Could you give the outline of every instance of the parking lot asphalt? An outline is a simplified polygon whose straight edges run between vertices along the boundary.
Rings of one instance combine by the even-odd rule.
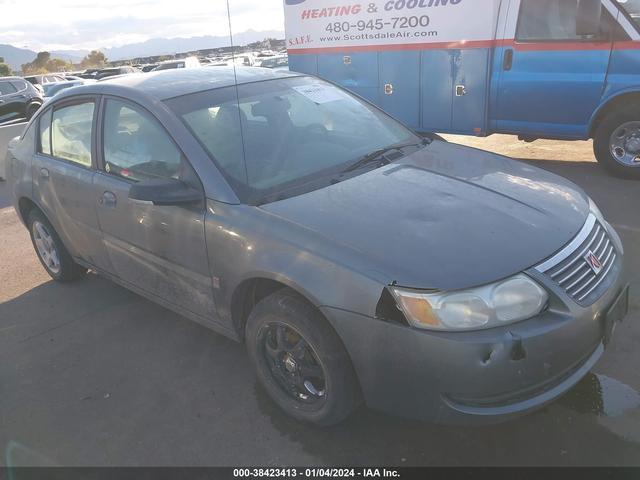
[[[574,180],[594,198],[623,239],[632,286],[630,315],[616,330],[614,340],[592,373],[566,395],[537,413],[500,425],[470,428],[437,426],[387,416],[362,408],[343,425],[325,430],[296,423],[277,410],[256,383],[243,347],[94,275],[78,283],[62,285],[50,281],[36,259],[27,234],[9,204],[7,183],[0,183],[0,448],[4,449],[0,461],[6,465],[548,465],[640,465],[640,267],[640,182],[610,177],[594,163],[589,142],[566,143],[543,141],[523,145],[512,137],[495,136],[488,139],[448,138],[511,155]]]

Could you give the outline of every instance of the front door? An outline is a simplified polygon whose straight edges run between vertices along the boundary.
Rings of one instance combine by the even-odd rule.
[[[160,178],[178,178],[198,188],[203,189],[193,170],[165,130],[153,116],[137,105],[116,99],[106,99],[103,104],[102,144],[99,154],[101,158],[100,167],[94,182],[94,198],[104,242],[113,268],[113,273],[123,281],[169,303],[211,320],[215,319],[212,282],[209,270],[204,230],[204,193],[202,204],[186,206],[160,206],[137,202],[128,198],[129,189],[134,182]]]
[[[616,24],[611,14],[603,7],[599,34],[590,37],[577,35],[578,0],[511,0],[504,44],[496,49],[494,70],[500,77],[495,110],[492,114],[493,127],[497,132],[536,136],[551,136],[565,138],[586,138],[589,119],[600,102],[606,83],[613,36]]]

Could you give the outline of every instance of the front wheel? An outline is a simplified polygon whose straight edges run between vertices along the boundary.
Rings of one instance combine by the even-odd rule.
[[[349,357],[340,339],[318,311],[289,289],[283,289],[267,297],[258,303],[251,313],[247,322],[245,335],[248,352],[260,382],[274,401],[288,414],[300,420],[324,426],[337,424],[349,416],[359,405],[361,396],[357,379]]]
[[[623,178],[640,179],[640,105],[631,105],[608,114],[602,121],[596,131],[594,139],[594,151],[598,162],[614,174]]]

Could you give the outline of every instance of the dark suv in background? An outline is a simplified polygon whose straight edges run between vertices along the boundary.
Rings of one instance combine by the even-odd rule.
[[[18,77],[0,77],[0,125],[11,123],[23,120],[29,120],[35,113],[43,103],[43,96],[30,82]]]

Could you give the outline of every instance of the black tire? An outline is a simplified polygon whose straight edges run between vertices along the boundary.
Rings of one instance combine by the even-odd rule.
[[[636,166],[626,165],[620,162],[615,158],[611,148],[611,138],[618,128],[629,122],[640,122],[640,104],[635,103],[609,113],[600,123],[597,128],[594,138],[594,151],[597,161],[611,173],[622,178],[631,179],[640,179],[640,163]]]
[[[26,110],[26,117],[27,121],[31,120],[32,117],[36,114],[40,107],[40,105],[36,103],[32,103],[34,104],[29,105]]]
[[[323,426],[335,425],[348,417],[361,404],[361,394],[357,378],[349,357],[340,339],[321,314],[311,305],[290,289],[284,289],[274,293],[260,301],[252,311],[247,321],[245,332],[245,338],[249,355],[261,384],[277,405],[289,415],[299,420]],[[324,390],[319,387],[311,389],[322,391],[321,395],[308,394],[306,402],[297,397],[305,396],[298,392],[293,392],[283,387],[282,380],[273,373],[276,362],[267,353],[266,343],[272,331],[281,328],[286,329],[287,334],[303,340],[310,348],[306,350],[306,359],[322,369]]]
[[[82,277],[87,273],[87,269],[74,262],[55,230],[43,214],[39,210],[34,208],[29,214],[26,222],[29,230],[33,246],[37,256],[43,266],[47,272],[55,281],[62,282],[68,282],[76,280]],[[54,268],[44,259],[39,250],[36,239],[38,234],[35,227],[36,223],[44,227],[50,238],[57,254],[59,268]]]

